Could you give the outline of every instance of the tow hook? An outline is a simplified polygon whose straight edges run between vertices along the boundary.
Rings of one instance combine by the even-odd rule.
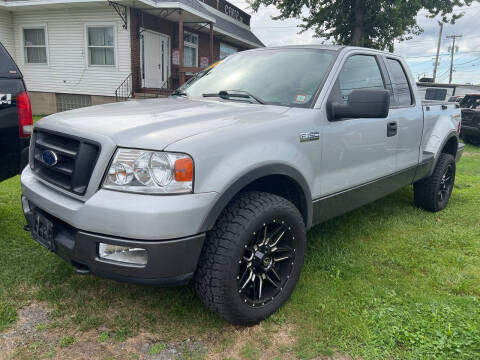
[[[76,274],[81,275],[87,275],[91,273],[91,272],[87,266],[82,265],[75,262],[72,262],[73,267],[74,265],[74,270]]]

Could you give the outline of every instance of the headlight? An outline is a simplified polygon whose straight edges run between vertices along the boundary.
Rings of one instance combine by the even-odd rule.
[[[151,151],[131,149],[118,149],[115,154],[113,160],[104,180],[103,188],[121,191],[158,194],[190,193],[193,189],[193,179],[194,169],[193,160],[186,154]]]

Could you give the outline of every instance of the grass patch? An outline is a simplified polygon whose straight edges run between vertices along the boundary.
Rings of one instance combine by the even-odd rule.
[[[345,353],[363,359],[478,359],[480,352],[480,220],[480,149],[468,145],[464,157],[458,165],[456,186],[448,209],[434,215],[413,207],[412,187],[408,187],[386,198],[314,228],[309,232],[307,258],[300,281],[292,297],[279,312],[265,322],[265,335],[250,339],[239,348],[242,358],[255,358],[274,345],[275,331],[286,326],[293,327],[294,342],[286,342],[284,352],[305,359],[336,353]],[[35,243],[23,229],[25,223],[21,210],[19,180],[17,176],[0,184],[0,270],[0,331],[10,328],[17,318],[17,311],[23,304],[33,301],[47,302],[52,307],[54,324],[63,331],[83,331],[100,328],[109,330],[97,338],[98,342],[108,341],[111,337],[119,343],[146,331],[161,335],[161,341],[166,344],[194,337],[206,344],[207,353],[229,352],[239,339],[238,329],[227,324],[202,306],[191,285],[172,289],[163,289],[119,283],[90,276],[77,277],[70,266]],[[52,349],[31,345],[27,353],[39,357]],[[65,337],[62,342],[75,348],[75,337]]]
[[[75,342],[75,337],[71,336],[65,336],[61,341],[60,346],[63,347],[68,347],[72,346]]]
[[[166,345],[162,343],[158,343],[156,344],[155,344],[150,348],[149,353],[151,355],[155,355],[159,354],[164,350],[166,349]]]

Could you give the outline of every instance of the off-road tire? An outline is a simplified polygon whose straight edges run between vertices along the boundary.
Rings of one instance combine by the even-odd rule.
[[[455,157],[449,154],[442,153],[438,161],[433,173],[430,177],[420,180],[414,184],[414,199],[415,205],[428,211],[433,212],[441,211],[447,207],[454,185],[456,169]],[[440,189],[442,185],[442,180],[450,166],[454,174],[452,174],[453,178],[451,183],[449,186],[447,195],[441,200],[439,196]]]
[[[197,294],[207,307],[218,314],[229,322],[236,325],[251,326],[260,322],[272,314],[285,303],[293,291],[298,281],[304,261],[306,242],[306,231],[303,219],[297,208],[289,201],[282,197],[268,193],[251,191],[241,193],[235,197],[223,212],[213,228],[208,234],[200,257],[199,264],[194,279]],[[296,242],[295,249],[295,259],[291,266],[292,270],[283,288],[276,298],[264,306],[256,307],[249,306],[241,297],[238,288],[238,280],[239,264],[244,257],[244,251],[251,238],[252,234],[260,227],[273,219],[287,222],[291,228],[291,233]]]

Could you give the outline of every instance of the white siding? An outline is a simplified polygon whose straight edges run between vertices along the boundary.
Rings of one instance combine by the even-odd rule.
[[[55,10],[25,10],[13,13],[13,27],[14,31],[16,60],[24,76],[28,89],[32,91],[98,95],[113,96],[116,89],[131,72],[130,31],[122,28],[123,23],[112,7],[100,5],[92,5],[89,9],[82,8]],[[86,49],[85,28],[87,24],[111,24],[115,25],[116,43],[116,66],[111,66],[96,67],[88,66],[88,54]],[[46,25],[48,38],[48,47],[47,51],[48,65],[32,64],[25,64],[22,42],[23,26]]]
[[[0,9],[0,41],[13,57],[14,55],[14,43],[13,39],[12,18],[12,13],[8,11]]]

